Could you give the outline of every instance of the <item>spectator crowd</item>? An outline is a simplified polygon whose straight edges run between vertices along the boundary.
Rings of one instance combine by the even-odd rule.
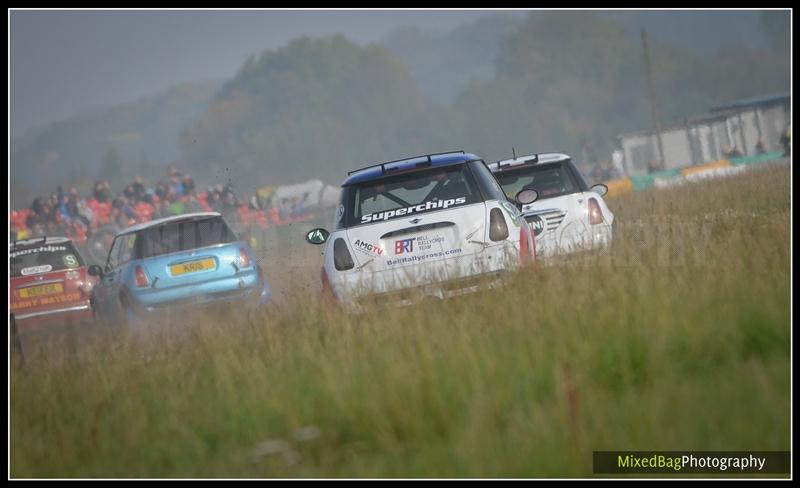
[[[82,197],[74,186],[65,192],[60,185],[56,192],[47,197],[36,197],[28,209],[12,210],[10,215],[11,241],[37,236],[65,235],[80,244],[85,242],[92,232],[103,226],[113,226],[119,229],[150,220],[194,212],[213,211],[221,213],[229,222],[263,226],[278,225],[311,217],[302,205],[302,199],[271,201],[272,187],[260,188],[249,200],[241,201],[231,184],[210,186],[198,192],[193,178],[174,167],[169,167],[166,178],[149,187],[139,175],[119,193],[114,194],[107,180],[96,181],[89,197]]]

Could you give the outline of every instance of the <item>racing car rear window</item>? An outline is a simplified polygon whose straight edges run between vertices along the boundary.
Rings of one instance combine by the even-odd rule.
[[[26,276],[81,267],[85,264],[81,256],[70,242],[54,244],[48,244],[16,250],[9,253],[10,261],[10,271],[12,277]]]
[[[148,228],[138,232],[132,245],[135,246],[135,254],[138,260],[171,253],[190,250],[214,245],[230,243],[237,241],[236,235],[221,217],[213,217],[208,219],[196,220],[190,220],[168,223]]]
[[[530,165],[495,173],[497,179],[509,199],[513,200],[519,191],[527,189],[533,189],[537,191],[540,199],[555,197],[582,191],[568,164],[559,162],[557,163]]]
[[[457,165],[412,172],[350,186],[343,188],[342,206],[346,209],[342,214],[344,225],[348,227],[415,215],[427,212],[447,209],[479,202],[483,200],[471,173],[466,165]]]

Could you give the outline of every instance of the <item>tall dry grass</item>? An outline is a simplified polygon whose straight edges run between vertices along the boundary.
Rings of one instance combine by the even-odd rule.
[[[592,450],[788,450],[790,445],[790,307],[789,176],[783,165],[728,179],[620,197],[609,202],[618,219],[613,249],[543,264],[516,274],[505,287],[447,301],[397,308],[377,306],[356,317],[326,306],[308,283],[283,292],[279,305],[259,316],[184,317],[177,323],[136,334],[114,329],[88,335],[69,347],[58,343],[40,346],[24,365],[14,364],[11,374],[11,473],[12,477],[557,477],[592,476]],[[318,276],[314,260],[303,267]]]

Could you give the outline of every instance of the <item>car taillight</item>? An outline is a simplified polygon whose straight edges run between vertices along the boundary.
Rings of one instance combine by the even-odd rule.
[[[135,283],[137,287],[145,287],[149,286],[149,280],[146,275],[142,267],[137,265],[135,268]]]
[[[593,197],[588,200],[589,214],[589,225],[596,225],[604,222],[604,218],[602,212],[598,203]]]
[[[508,228],[504,217],[501,210],[498,208],[493,208],[490,213],[490,231],[489,236],[491,241],[500,241],[508,238],[509,234]]]
[[[78,288],[82,298],[90,298],[93,286],[92,282],[86,282],[82,283]]]
[[[244,248],[240,248],[239,253],[239,264],[240,268],[249,267],[251,263],[249,258]]]
[[[336,270],[342,271],[344,270],[348,270],[354,267],[354,263],[348,249],[345,241],[341,238],[337,238],[334,243],[334,263]]]

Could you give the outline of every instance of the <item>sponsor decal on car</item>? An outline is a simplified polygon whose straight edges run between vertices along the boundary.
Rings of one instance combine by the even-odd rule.
[[[432,249],[434,245],[443,243],[446,239],[442,236],[437,235],[431,236],[426,235],[423,236],[395,241],[395,255],[411,253],[417,251],[427,251]]]
[[[20,256],[42,252],[56,252],[65,251],[68,249],[64,246],[58,246],[49,245],[45,246],[41,246],[36,248],[25,249],[8,253],[11,258]]]
[[[395,255],[400,255],[400,254],[413,252],[413,244],[416,238],[412,238],[408,239],[399,240],[395,241]]]
[[[434,245],[443,243],[446,239],[442,236],[438,235],[431,236],[425,235],[417,238],[417,249],[420,251],[424,251],[432,249]]]
[[[24,310],[41,306],[50,305],[80,300],[80,294],[76,292],[77,293],[70,293],[62,295],[37,297],[37,298],[15,302],[12,302],[12,311]]]
[[[416,254],[408,256],[405,256],[393,259],[387,259],[385,263],[389,266],[411,263],[415,263],[437,258],[440,258],[462,253],[462,249],[458,248],[456,249],[452,249],[429,253],[423,254]]]
[[[354,242],[353,245],[354,249],[368,255],[373,256],[382,256],[384,253],[384,249],[377,245],[366,242],[359,239]]]
[[[539,235],[543,232],[545,228],[545,224],[543,219],[539,215],[535,215],[527,218],[529,225],[535,236]]]
[[[20,271],[21,275],[25,276],[43,273],[48,272],[52,270],[52,265],[43,265],[24,268]]]
[[[523,225],[521,224],[522,218],[520,213],[514,205],[508,202],[500,202],[501,207],[505,210],[510,219],[518,226]]]
[[[438,200],[428,201],[420,204],[407,207],[364,215],[361,218],[361,224],[380,221],[385,221],[390,219],[409,215],[415,213],[448,208],[466,203],[466,197],[459,197],[454,199]]]

